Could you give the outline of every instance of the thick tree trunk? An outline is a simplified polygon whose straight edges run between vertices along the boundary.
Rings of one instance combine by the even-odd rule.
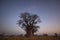
[[[28,37],[32,37],[33,35],[33,33],[31,29],[26,31],[27,32],[26,35]]]

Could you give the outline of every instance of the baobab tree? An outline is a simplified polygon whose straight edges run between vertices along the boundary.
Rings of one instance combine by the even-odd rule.
[[[40,17],[35,14],[31,14],[26,12],[23,13],[22,12],[19,16],[20,19],[18,20],[18,24],[20,27],[26,31],[26,36],[29,36],[30,37],[34,35],[34,34],[38,29],[36,28],[41,28],[35,24],[39,23],[38,22],[40,23],[41,22],[39,18]]]

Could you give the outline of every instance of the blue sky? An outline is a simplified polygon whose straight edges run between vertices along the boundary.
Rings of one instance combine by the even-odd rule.
[[[36,15],[40,16],[40,18],[42,22],[39,24],[38,24],[40,27],[40,29],[38,29],[37,34],[41,34],[45,33],[49,34],[60,33],[60,1],[57,0],[53,1],[55,0],[52,1],[48,0],[44,1],[38,0],[1,0],[0,2],[1,8],[0,6],[1,13],[0,14],[1,18],[0,22],[1,20],[0,25],[1,25],[0,28],[0,33],[5,32],[7,34],[25,34],[25,31],[20,28],[18,28],[20,27],[16,24],[19,19],[19,17],[18,17],[20,13],[29,12],[31,14],[38,14]]]

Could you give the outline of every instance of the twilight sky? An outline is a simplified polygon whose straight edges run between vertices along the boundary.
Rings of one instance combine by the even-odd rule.
[[[13,34],[25,34],[25,31],[23,30],[16,24],[19,19],[19,17],[18,17],[20,13],[28,12],[32,14],[38,14],[36,15],[40,16],[40,18],[42,22],[39,24],[38,25],[40,26],[40,30],[39,28],[37,32],[35,33],[37,34],[45,34],[43,33],[51,34],[58,33],[59,35],[60,31],[60,1],[57,0],[53,1],[55,0],[52,1],[48,0],[44,1],[38,0],[0,0],[0,12],[1,10],[0,17],[1,15],[0,19],[1,23],[0,21],[0,33]]]

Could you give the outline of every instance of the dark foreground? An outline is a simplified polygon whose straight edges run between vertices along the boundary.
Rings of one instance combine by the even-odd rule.
[[[4,37],[0,37],[0,40],[60,40],[60,37],[50,36],[38,36],[28,37],[16,36],[6,36]]]

